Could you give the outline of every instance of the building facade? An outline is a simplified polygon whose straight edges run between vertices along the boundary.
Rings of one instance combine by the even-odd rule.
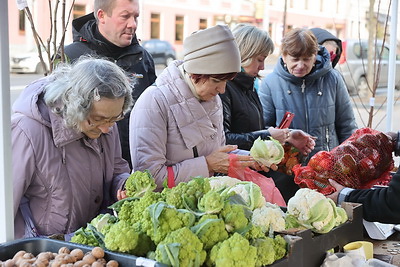
[[[144,40],[153,38],[167,40],[175,47],[179,57],[182,50],[182,42],[192,32],[218,24],[227,24],[232,27],[241,22],[253,24],[268,31],[278,48],[283,35],[287,30],[297,27],[320,27],[328,30],[341,39],[352,38],[368,38],[368,16],[369,0],[354,1],[340,0],[161,0],[139,0],[140,8],[140,15],[138,23],[137,35],[139,39]],[[33,36],[31,26],[23,11],[18,10],[16,0],[8,0],[9,14],[10,54],[33,50],[36,46]],[[51,28],[49,5],[47,1],[37,0],[30,0],[29,5],[36,28],[35,29],[45,43],[51,35],[57,35],[59,41],[64,30],[59,26]],[[71,12],[71,18],[75,18],[93,11],[93,0],[76,0]],[[374,11],[382,29],[389,12],[388,5],[389,0],[382,0],[375,4]],[[65,44],[72,42],[71,22],[65,28]],[[73,0],[66,0],[67,16]],[[61,18],[57,18],[56,24],[61,25]],[[275,53],[280,53],[277,48]],[[59,9],[61,14],[61,3]],[[53,28],[57,29],[56,34]],[[52,1],[53,5],[57,1]]]

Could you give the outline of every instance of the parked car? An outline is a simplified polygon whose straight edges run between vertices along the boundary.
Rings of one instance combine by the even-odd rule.
[[[44,69],[38,55],[38,52],[34,51],[31,52],[23,53],[16,55],[11,56],[10,59],[10,72],[17,73],[35,73],[42,74],[44,73]],[[48,63],[46,63],[47,68],[49,68]]]
[[[167,41],[156,39],[149,39],[151,40],[143,41],[142,46],[152,55],[155,64],[162,64],[166,66],[171,62],[176,59],[176,52],[174,47]]]
[[[366,92],[368,89],[368,85],[366,76],[368,63],[368,40],[356,40],[350,39],[342,41],[343,50],[342,54],[337,67],[336,67],[342,74],[347,85],[350,94],[353,95],[359,92]],[[388,83],[389,49],[389,45],[385,42],[382,50],[383,40],[376,40],[376,71],[378,68],[378,64],[380,64],[379,80],[378,87],[387,87]],[[395,85],[396,89],[400,89],[400,63],[399,56],[396,57],[396,66]],[[381,52],[381,57],[379,62],[379,55]]]

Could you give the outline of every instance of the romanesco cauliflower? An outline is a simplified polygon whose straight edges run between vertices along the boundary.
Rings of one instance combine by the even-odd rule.
[[[226,230],[229,232],[239,231],[247,226],[249,222],[249,219],[246,213],[246,207],[242,205],[238,204],[234,204],[226,203],[223,209],[220,214],[220,216],[224,221]]]
[[[129,201],[125,201],[120,208],[119,212],[118,213],[118,218],[121,220],[127,221],[131,224],[133,224],[142,220],[144,211],[152,204],[156,203],[161,200],[162,200],[162,196],[160,192],[155,192],[149,191],[144,194],[141,198]]]
[[[206,262],[207,266],[226,267],[224,266],[237,267],[242,267],[255,266],[257,258],[257,250],[255,247],[250,245],[249,241],[238,233],[234,233],[232,236],[224,241],[217,244],[210,250],[209,256]]]
[[[108,233],[106,234],[104,239],[105,247],[110,250],[115,251],[128,253],[132,253],[138,244],[139,234],[136,230],[134,226],[124,221],[120,221],[112,225]]]
[[[260,238],[252,240],[251,245],[257,248],[257,257],[255,267],[259,267],[272,264],[275,260],[274,239],[269,237],[264,237],[266,238]]]
[[[180,183],[176,186],[172,188],[165,188],[162,192],[165,202],[169,205],[175,206],[178,209],[189,208],[194,211],[197,207],[198,200],[206,193],[210,190],[210,184],[207,178],[193,178],[192,180],[186,183]]]
[[[159,262],[169,265],[179,267],[190,266],[197,267],[202,266],[206,258],[206,253],[203,249],[203,244],[195,234],[187,227],[183,227],[168,234],[157,246],[155,254],[156,254],[155,259]]]
[[[143,196],[145,192],[152,191],[156,188],[156,185],[154,180],[152,176],[148,170],[146,170],[142,172],[140,171],[136,171],[131,174],[126,181],[125,186],[126,191],[126,195],[129,197],[139,197]]]
[[[214,214],[218,213],[223,209],[226,199],[226,197],[225,197],[218,192],[213,190],[211,190],[205,194],[199,199],[198,206],[199,211],[203,212],[207,214]]]
[[[194,214],[186,210],[177,209],[173,206],[168,205],[164,202],[158,202],[149,206],[144,213],[144,217],[142,221],[142,228],[151,239],[157,244],[164,239],[167,234],[175,230],[179,229],[183,227],[191,227],[194,223],[196,218]]]
[[[225,228],[225,224],[223,220],[218,218],[215,214],[208,217],[204,215],[195,225],[190,228],[192,232],[196,234],[200,240],[204,245],[204,249],[207,250],[211,249],[215,244],[224,240],[228,238],[228,233]]]

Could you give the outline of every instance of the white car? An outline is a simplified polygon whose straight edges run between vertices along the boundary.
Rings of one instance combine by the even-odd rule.
[[[35,73],[42,74],[44,73],[44,69],[40,60],[37,52],[26,52],[28,53],[24,53],[16,55],[10,57],[10,72],[15,73]],[[43,54],[44,60],[46,59],[46,54]],[[48,64],[46,61],[45,63],[48,69],[49,68]]]

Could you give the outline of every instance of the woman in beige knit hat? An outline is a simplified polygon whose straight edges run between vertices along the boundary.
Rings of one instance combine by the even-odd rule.
[[[195,33],[185,39],[183,44],[184,52],[184,61],[173,61],[158,77],[154,85],[145,90],[136,103],[130,118],[130,148],[132,159],[133,170],[149,170],[155,179],[159,190],[167,176],[169,186],[188,181],[193,177],[199,176],[206,177],[219,173],[227,174],[229,163],[228,153],[238,153],[240,163],[245,167],[249,166],[259,170],[263,169],[267,171],[266,166],[259,166],[245,151],[238,151],[236,145],[225,145],[225,137],[223,129],[223,114],[221,101],[218,94],[224,93],[227,81],[233,79],[240,70],[240,57],[237,45],[230,30],[227,26],[218,25]]]

